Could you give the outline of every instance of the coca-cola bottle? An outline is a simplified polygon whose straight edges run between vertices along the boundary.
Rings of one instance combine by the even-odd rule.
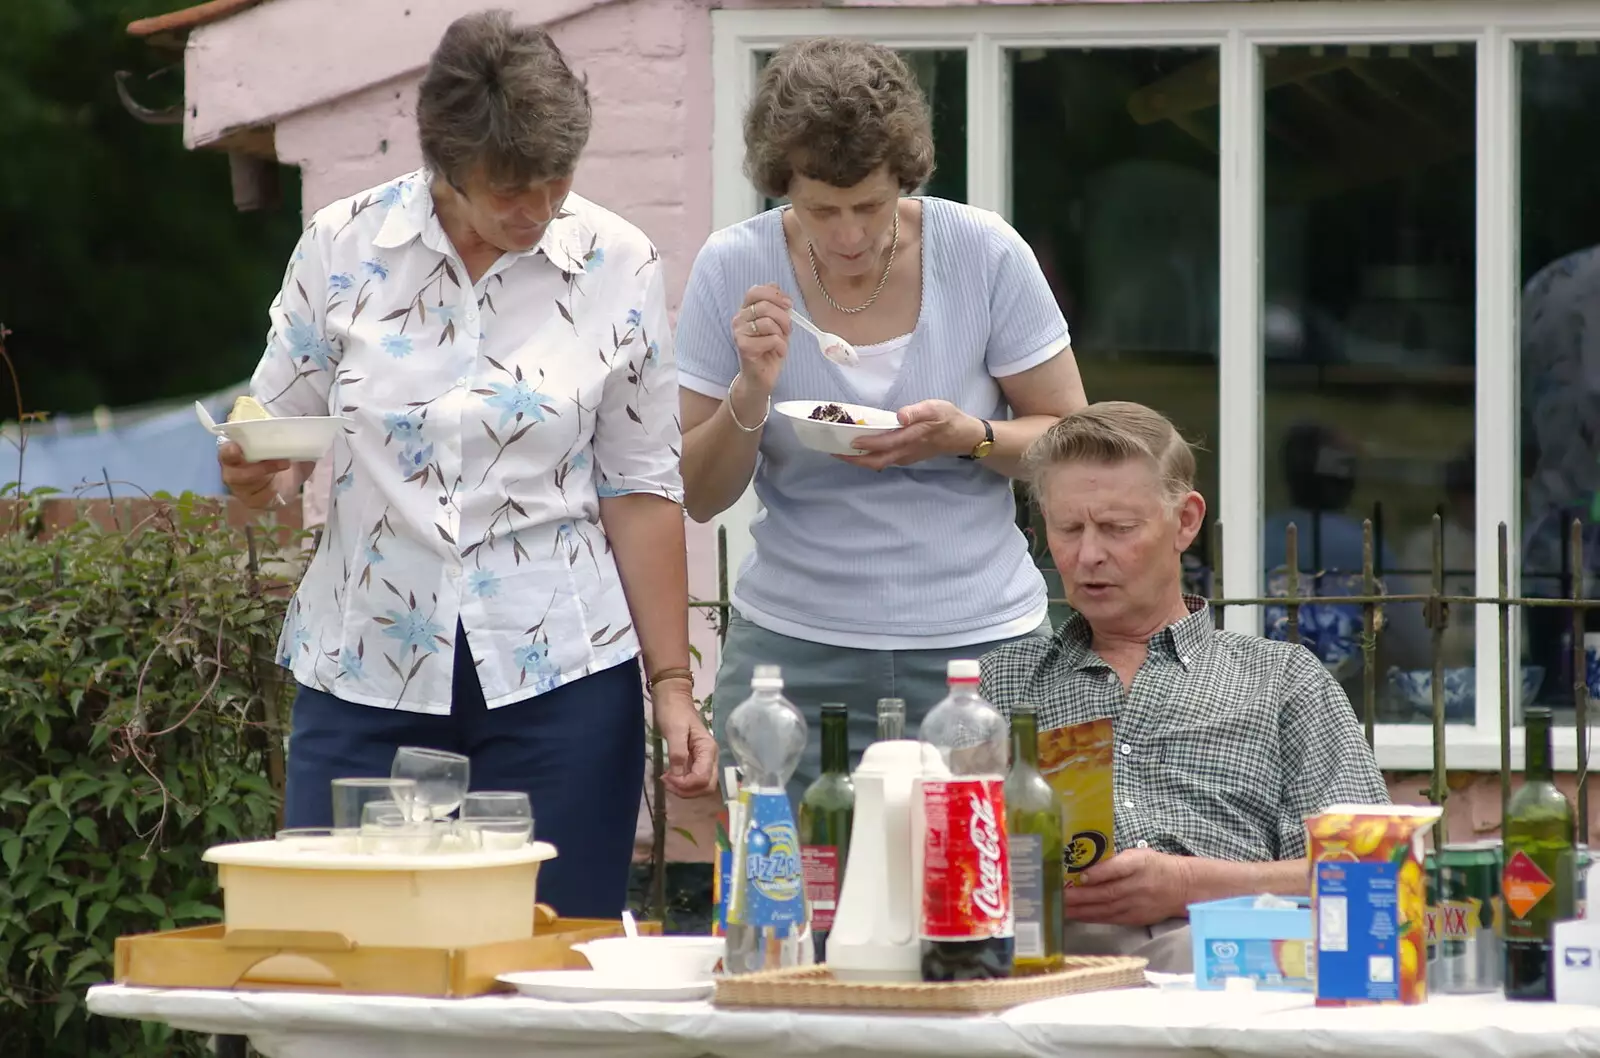
[[[943,774],[928,773],[921,782],[923,833],[923,903],[920,920],[922,980],[936,982],[1002,978],[1013,974],[1014,940],[1004,788],[1008,762],[1009,727],[999,712],[978,694],[979,663],[971,660],[953,660],[948,665],[949,694],[923,720],[920,739],[938,750]]]

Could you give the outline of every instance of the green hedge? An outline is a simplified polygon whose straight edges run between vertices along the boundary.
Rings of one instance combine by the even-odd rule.
[[[82,1001],[88,986],[111,978],[115,936],[206,923],[220,918],[215,873],[200,861],[207,846],[271,834],[278,819],[283,759],[281,717],[286,717],[291,690],[272,658],[291,579],[300,573],[298,544],[288,532],[230,528],[218,504],[185,496],[102,508],[99,520],[61,518],[63,501],[36,496],[0,511],[0,863],[0,1054],[47,1058],[199,1054],[203,1040],[152,1026],[88,1017]]]

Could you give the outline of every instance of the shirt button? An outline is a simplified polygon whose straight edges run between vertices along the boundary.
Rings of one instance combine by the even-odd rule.
[[[468,382],[467,378],[465,376],[457,378],[455,385],[459,387],[465,388]]]
[[[1115,684],[1119,683],[1119,678],[1115,672],[1107,673],[1107,682],[1111,684]]]
[[[477,313],[469,311],[466,315],[466,320],[469,322],[475,322],[477,319]]]
[[[1144,848],[1148,848],[1148,842],[1144,840],[1140,840],[1136,843],[1136,847],[1143,849]]]
[[[1123,803],[1123,807],[1129,809],[1134,808],[1134,802],[1131,800],[1125,800]]]
[[[1132,750],[1131,745],[1124,743],[1121,747],[1121,751],[1123,755],[1127,755],[1131,754]]]

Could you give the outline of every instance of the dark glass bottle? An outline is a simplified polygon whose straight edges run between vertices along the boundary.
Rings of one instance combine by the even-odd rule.
[[[1551,713],[1547,707],[1527,707],[1524,711],[1525,733],[1524,783],[1512,796],[1503,828],[1504,863],[1501,895],[1505,910],[1505,997],[1514,1000],[1553,1000],[1552,940],[1554,923],[1575,917],[1574,819],[1571,804],[1554,782],[1551,760]]]
[[[825,962],[826,944],[846,869],[854,805],[854,791],[848,768],[848,711],[844,704],[828,703],[821,707],[821,773],[803,794],[799,809],[799,833],[807,899],[812,911],[812,927],[817,963]]]
[[[1033,704],[1018,702],[1011,710],[1011,767],[1004,786],[1015,921],[1015,976],[1049,972],[1061,968],[1063,943],[1064,805],[1038,769],[1037,721]]]

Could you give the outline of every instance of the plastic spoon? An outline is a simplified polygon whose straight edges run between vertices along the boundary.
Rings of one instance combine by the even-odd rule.
[[[203,404],[199,401],[195,401],[194,405],[197,417],[204,428],[214,435],[221,436],[223,432]]]
[[[841,366],[850,367],[860,366],[860,357],[852,345],[838,336],[821,330],[799,312],[791,309],[791,318],[814,336],[818,342],[824,357]]]
[[[621,916],[626,937],[631,938],[636,938],[639,936],[635,919],[630,910],[624,909]]]

